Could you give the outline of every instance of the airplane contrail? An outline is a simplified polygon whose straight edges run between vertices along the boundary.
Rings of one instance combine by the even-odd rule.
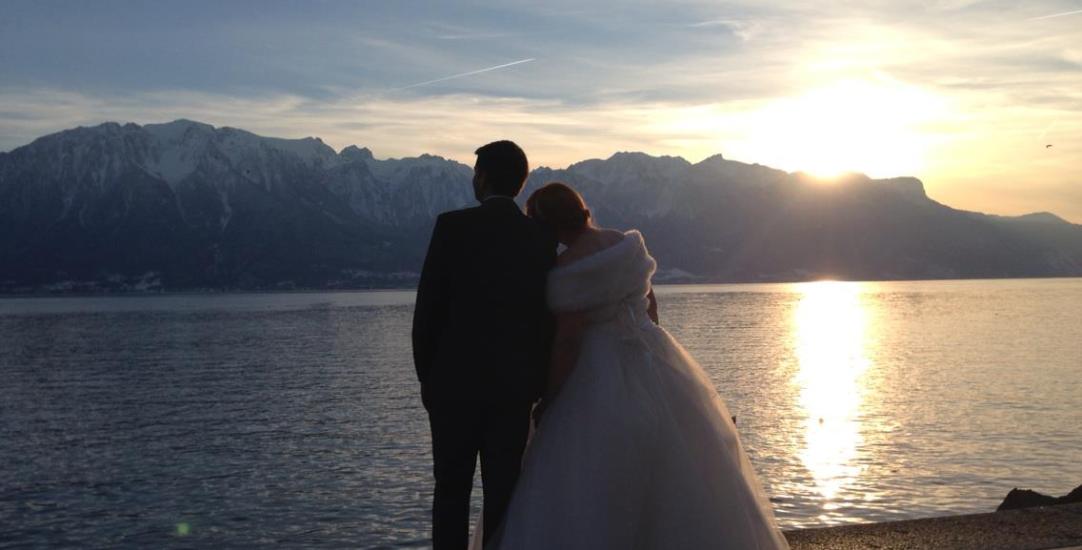
[[[397,90],[403,90],[432,84],[454,79],[475,75],[492,71],[512,66],[535,61],[535,58],[527,58],[508,63],[467,72],[457,74],[417,83],[394,89]]]
[[[1078,14],[1082,14],[1082,9],[1077,10],[1059,13],[1041,16],[1029,18],[1029,21],[1041,20],[1066,16]]]

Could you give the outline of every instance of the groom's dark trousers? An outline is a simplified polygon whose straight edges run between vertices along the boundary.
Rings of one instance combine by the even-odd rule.
[[[484,538],[486,542],[500,526],[518,476],[528,430],[531,404],[539,398],[544,386],[552,333],[552,319],[544,301],[547,272],[555,263],[556,239],[524,214],[510,198],[493,197],[477,207],[442,214],[436,222],[419,284],[412,331],[414,359],[424,404],[430,420],[434,460],[433,545],[436,550],[465,549],[469,543],[470,499],[476,461],[480,455],[484,503]]]

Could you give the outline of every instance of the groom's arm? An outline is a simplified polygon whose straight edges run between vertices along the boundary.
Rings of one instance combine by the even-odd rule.
[[[412,329],[412,342],[415,367],[418,378],[422,385],[422,398],[424,399],[426,381],[432,369],[437,343],[446,322],[448,303],[447,289],[449,258],[449,232],[445,218],[442,214],[437,219],[423,266],[418,287]]]

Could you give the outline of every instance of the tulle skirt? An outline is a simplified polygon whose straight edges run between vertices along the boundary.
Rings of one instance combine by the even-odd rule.
[[[592,325],[585,334],[578,363],[532,436],[520,477],[500,531],[487,547],[510,550],[551,549],[744,549],[789,547],[775,523],[771,507],[743,450],[728,410],[698,364],[666,331],[648,322],[628,322],[626,317]]]

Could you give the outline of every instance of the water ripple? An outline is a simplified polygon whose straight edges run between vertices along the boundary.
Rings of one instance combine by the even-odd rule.
[[[261,547],[272,544],[311,547],[413,548],[426,546],[432,474],[427,423],[417,393],[409,347],[412,294],[378,292],[0,300],[0,517],[4,518],[0,546],[143,547]],[[738,419],[737,425],[784,527],[874,521],[991,510],[1008,489],[1019,485],[1061,495],[1082,480],[1082,438],[1075,428],[1082,423],[1082,280],[674,287],[659,288],[663,322],[701,362]]]

